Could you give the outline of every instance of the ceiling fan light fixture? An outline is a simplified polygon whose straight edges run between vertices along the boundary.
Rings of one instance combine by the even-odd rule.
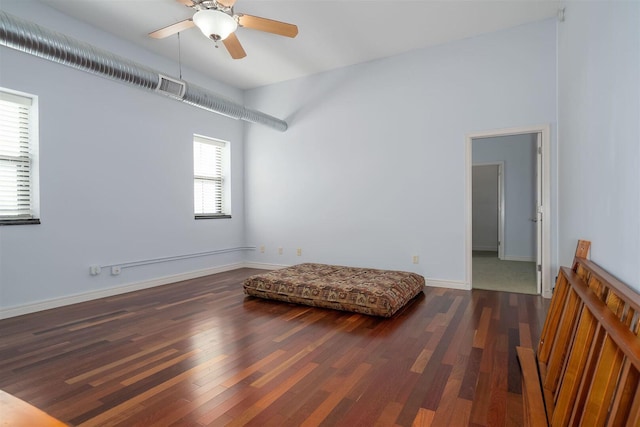
[[[205,36],[216,41],[225,39],[237,29],[238,24],[234,18],[228,14],[218,10],[211,9],[207,10],[201,10],[195,13],[193,17],[193,22],[202,32]]]

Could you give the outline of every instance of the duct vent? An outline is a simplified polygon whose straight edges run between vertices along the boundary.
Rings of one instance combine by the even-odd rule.
[[[160,93],[175,98],[182,99],[186,89],[186,84],[182,81],[170,78],[159,73],[159,82],[156,90]]]
[[[140,88],[158,93],[196,107],[235,119],[264,125],[283,132],[288,128],[287,122],[260,111],[250,109],[207,90],[179,79],[167,77],[150,68],[72,38],[63,34],[54,32],[0,10],[0,46],[4,46],[51,61]],[[212,0],[198,0],[197,4],[210,3],[219,3]]]

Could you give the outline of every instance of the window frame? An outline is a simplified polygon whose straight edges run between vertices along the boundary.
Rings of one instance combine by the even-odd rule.
[[[28,118],[28,129],[29,135],[28,139],[29,185],[29,214],[11,216],[0,213],[0,226],[15,225],[40,224],[39,163],[39,133],[38,110],[39,104],[37,95],[22,92],[3,87],[0,87],[0,99],[7,102],[13,102],[17,104],[27,105],[25,100],[30,102]],[[0,162],[13,162],[16,160],[10,160],[11,155],[6,155],[0,158]],[[22,99],[24,102],[17,102]]]
[[[194,194],[193,212],[195,220],[206,219],[218,219],[231,218],[230,187],[229,171],[230,159],[230,142],[198,134],[194,134],[192,147],[193,151],[193,172]],[[204,212],[198,213],[196,206],[196,182],[205,181],[219,182],[220,188],[219,194],[221,198],[220,207],[220,212]],[[197,144],[210,144],[219,148],[220,175],[200,175],[196,174],[196,148]]]

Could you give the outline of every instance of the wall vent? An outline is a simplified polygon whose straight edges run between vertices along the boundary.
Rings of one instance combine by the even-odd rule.
[[[156,89],[158,92],[171,97],[181,99],[183,98],[186,88],[186,84],[182,81],[170,78],[159,73],[159,81],[158,85]]]

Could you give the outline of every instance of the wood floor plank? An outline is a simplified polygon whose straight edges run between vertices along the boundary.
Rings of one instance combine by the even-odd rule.
[[[222,355],[213,358],[204,363],[200,364],[189,370],[179,375],[174,377],[170,380],[160,384],[116,406],[112,407],[96,416],[89,419],[81,424],[85,426],[98,426],[106,422],[112,422],[120,417],[121,412],[129,410],[143,402],[148,398],[161,391],[172,386],[181,381],[185,378],[190,376],[195,372],[204,370],[216,364],[227,355]]]
[[[2,415],[2,425],[7,426],[27,427],[30,426],[56,427],[64,427],[65,424],[42,411],[23,401],[7,393],[0,390],[0,412]]]
[[[305,377],[319,365],[310,363],[296,373],[279,384],[275,389],[268,393],[253,405],[244,411],[239,417],[235,417],[233,421],[226,425],[233,427],[245,425],[246,423],[256,417],[257,414],[264,410],[272,403],[284,394],[287,390]]]
[[[462,355],[458,359],[457,363],[453,366],[452,371],[449,377],[439,403],[438,404],[433,421],[433,425],[451,425],[451,420],[455,411],[459,393],[467,366],[468,358]]]
[[[465,374],[461,386],[459,396],[460,398],[472,401],[474,398],[477,387],[478,376],[480,372],[480,366],[483,353],[482,349],[475,347],[473,347],[466,368]]]
[[[487,307],[484,307],[481,316],[479,324],[474,338],[473,347],[484,348],[486,337],[488,333],[492,312],[491,308]]]
[[[302,425],[302,427],[308,427],[320,425],[320,424],[339,403],[344,397],[350,389],[356,383],[371,369],[371,365],[365,364],[360,364],[353,373],[344,379],[339,387],[333,389],[325,401],[321,403]]]
[[[420,408],[417,414],[412,423],[412,427],[428,427],[432,425],[433,419],[435,415],[434,411],[422,408]]]
[[[487,425],[488,414],[490,405],[490,373],[481,372],[478,377],[477,386],[474,394],[474,398],[470,417],[471,422],[478,425]]]
[[[236,384],[262,368],[270,363],[275,360],[287,353],[282,350],[277,350],[272,353],[266,357],[249,366],[241,371],[236,373],[231,377],[220,384],[225,387],[230,387]]]
[[[505,426],[508,427],[521,427],[524,423],[522,395],[512,393],[507,393],[507,410]]]
[[[158,365],[152,367],[136,375],[130,377],[120,382],[124,386],[128,386],[148,377],[158,372],[160,372],[174,365],[179,362],[186,360],[199,353],[199,350],[193,350],[193,351],[180,355],[162,363]]]
[[[392,401],[387,403],[387,404],[377,420],[376,421],[373,427],[381,427],[392,426],[394,425],[398,415],[402,409],[402,404],[398,402]]]
[[[428,362],[430,358],[434,351],[427,349],[423,349],[420,354],[411,367],[411,372],[422,373]]]
[[[521,394],[515,346],[537,342],[548,305],[541,297],[476,290],[471,292],[431,287],[392,318],[387,319],[247,297],[242,294],[242,280],[261,270],[241,269],[0,321],[0,387],[70,425],[146,426],[151,425],[197,426],[212,425],[285,426],[316,425],[322,426],[501,425],[518,425],[522,418]]]
[[[465,301],[466,306],[465,310],[454,333],[449,347],[445,353],[442,362],[448,364],[454,364],[459,354],[469,356],[470,351],[475,334],[475,329],[470,326],[474,312],[474,305],[468,300]]]
[[[458,398],[454,409],[452,418],[451,419],[450,426],[464,426],[469,425],[469,422],[472,405],[472,402],[465,399]],[[497,426],[498,424],[494,424]]]
[[[504,425],[506,417],[506,402],[508,391],[508,379],[510,366],[508,362],[508,352],[501,351],[497,351],[494,360],[494,367],[491,373],[489,388],[489,401],[487,425]]]

